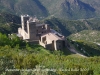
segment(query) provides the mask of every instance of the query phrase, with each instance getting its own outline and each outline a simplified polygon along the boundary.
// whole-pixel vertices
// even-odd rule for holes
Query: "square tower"
[[[27,21],[29,20],[30,16],[28,15],[21,15],[21,21],[22,29],[26,31],[27,33]]]
[[[29,37],[32,41],[32,39],[35,40],[39,40],[38,36],[35,34],[37,34],[36,29],[37,31],[36,22],[32,21],[28,20],[30,21],[27,21],[27,29]]]

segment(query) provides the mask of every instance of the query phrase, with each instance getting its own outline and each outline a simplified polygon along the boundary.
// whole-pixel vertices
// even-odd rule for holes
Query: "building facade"
[[[26,40],[28,42],[32,42],[38,44],[39,44],[44,47],[51,50],[60,50],[66,47],[66,42],[65,37],[54,30],[50,28],[48,24],[42,23],[36,18],[33,18],[28,15],[21,15],[21,26],[23,27],[19,28],[18,29],[18,35],[16,35],[24,40]]]

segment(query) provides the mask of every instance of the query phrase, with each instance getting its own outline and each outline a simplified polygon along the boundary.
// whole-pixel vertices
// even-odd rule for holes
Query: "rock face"
[[[53,15],[54,16],[67,19],[79,19],[88,18],[99,17],[100,15],[100,3],[99,5],[100,1],[100,0],[87,0],[89,1],[85,0],[52,0],[54,1],[50,0],[0,0],[0,12],[7,12],[19,15],[24,14],[28,14],[34,16],[43,17],[41,18]]]

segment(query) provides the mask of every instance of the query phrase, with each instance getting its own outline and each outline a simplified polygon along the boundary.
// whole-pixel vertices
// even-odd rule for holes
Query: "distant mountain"
[[[42,4],[46,7],[51,15],[56,17],[70,19],[80,19],[89,18],[96,17],[100,16],[99,12],[100,8],[99,9],[100,3],[99,5],[100,0],[88,0],[90,1],[84,0],[52,0],[54,1],[50,0],[40,0]]]
[[[34,16],[38,16],[36,17],[43,18],[49,16],[54,16],[59,18],[70,19],[85,19],[89,18],[100,17],[100,0],[0,0],[0,12],[7,12],[12,13],[18,15],[24,14],[28,14]]]
[[[28,14],[34,16],[36,15],[40,17],[44,17],[48,15],[48,13],[46,9],[41,3],[39,0],[0,0],[0,11],[3,12],[7,12],[12,13],[18,15],[24,14]]]
[[[79,0],[66,0],[62,3],[61,8],[62,6],[62,13],[61,11],[62,14],[61,15],[65,18],[75,19],[78,18],[88,18],[95,17],[95,12],[96,10],[91,6],[90,5]],[[65,15],[66,15],[66,16],[65,17]]]

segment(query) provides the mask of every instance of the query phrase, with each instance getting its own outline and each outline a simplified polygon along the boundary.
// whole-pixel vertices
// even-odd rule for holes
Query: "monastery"
[[[17,36],[26,41],[29,42],[37,44],[39,44],[45,48],[51,50],[60,50],[65,48],[66,46],[66,40],[64,36],[52,29],[50,27],[48,24],[41,23],[37,18],[33,18],[28,15],[21,15],[21,28],[18,28],[18,32]]]

